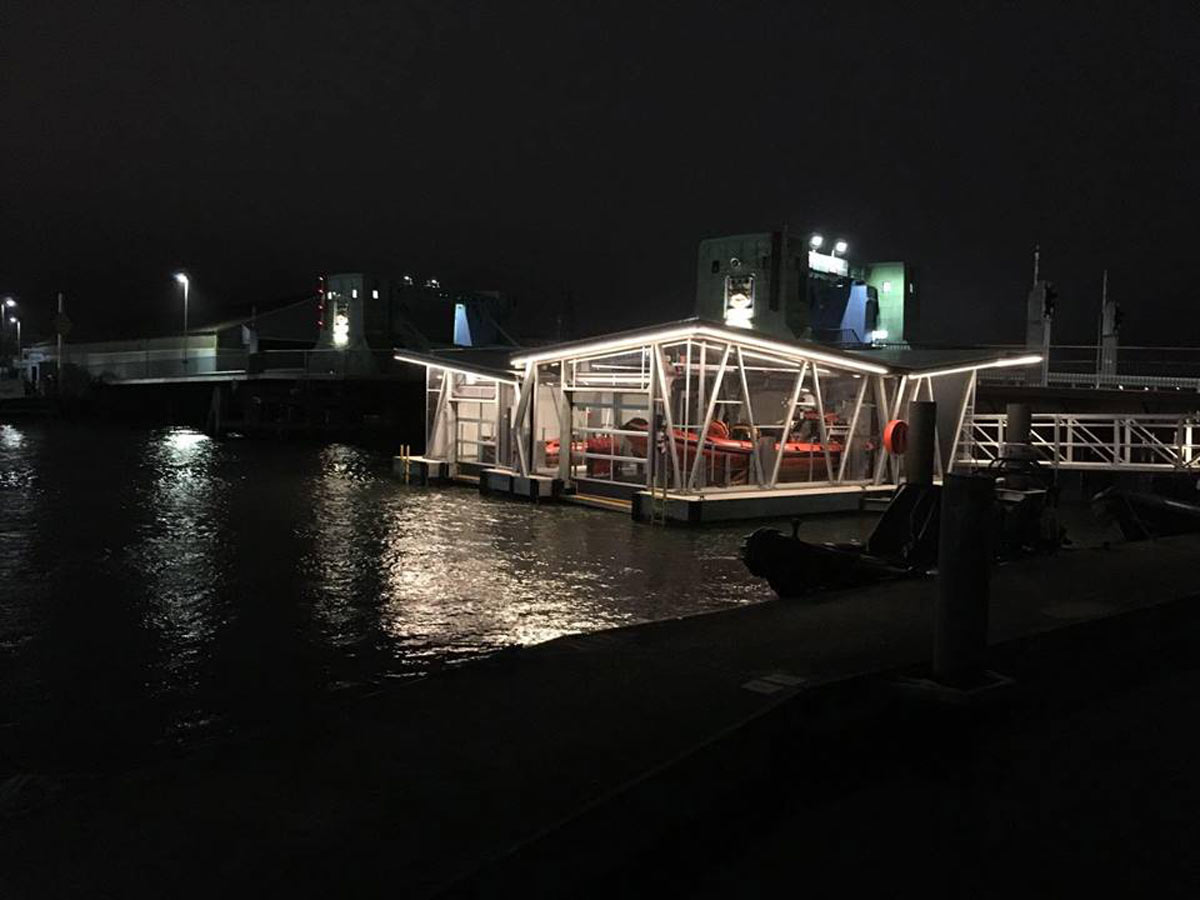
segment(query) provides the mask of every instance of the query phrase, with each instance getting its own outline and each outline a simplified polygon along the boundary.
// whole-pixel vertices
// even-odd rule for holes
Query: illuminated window
[[[732,327],[751,328],[754,312],[755,288],[755,276],[751,273],[742,275],[728,275],[725,280],[725,302],[724,319],[726,324]]]
[[[372,299],[379,299],[379,293],[378,289],[373,289],[372,292]]]
[[[339,300],[336,305],[332,319],[332,335],[334,347],[345,347],[349,342],[350,323],[348,305],[343,301]]]
[[[357,288],[353,288],[351,294],[352,298],[357,298],[358,296],[358,292]]]

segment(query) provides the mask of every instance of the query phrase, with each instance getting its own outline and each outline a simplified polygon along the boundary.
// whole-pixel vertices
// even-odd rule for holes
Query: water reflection
[[[23,431],[17,427],[9,424],[0,424],[0,489],[16,489],[33,487],[35,481],[36,471],[23,449],[26,443],[26,437]]]
[[[359,643],[364,639],[364,617],[369,621],[368,609],[374,602],[369,581],[376,557],[376,543],[371,533],[379,526],[368,489],[373,481],[369,454],[358,448],[343,444],[334,444],[318,449],[318,473],[312,478],[312,552],[301,564],[313,594],[313,612],[319,623],[324,640],[341,647]]]
[[[0,424],[0,450],[18,450],[24,443],[24,434],[15,426],[8,424]]]
[[[224,486],[216,471],[217,445],[205,434],[181,427],[151,434],[143,450],[143,466],[151,473],[137,542],[129,550],[132,566],[146,580],[145,605],[147,624],[161,635],[163,677],[173,690],[195,686],[206,646],[213,638],[219,622],[213,607],[225,566],[221,536]]]
[[[430,491],[399,489],[388,510],[388,530],[382,555],[386,592],[380,615],[382,630],[395,640],[395,651],[409,659],[484,652],[501,647],[530,644],[573,633],[764,599],[763,587],[745,578],[731,579],[723,568],[742,568],[732,551],[697,560],[705,538],[687,532],[639,527],[620,515],[569,507],[535,507],[510,501],[483,499],[466,490]],[[722,536],[736,547],[736,537],[726,532]]]
[[[767,588],[747,578],[735,554],[743,528],[698,532],[637,526],[624,516],[566,506],[540,506],[483,497],[470,488],[426,489],[399,484],[390,471],[390,457],[347,445],[213,440],[191,429],[99,429],[59,424],[0,429],[0,474],[18,490],[0,490],[0,574],[8,588],[0,598],[0,714],[39,734],[39,753],[78,754],[64,765],[87,767],[104,752],[119,756],[170,738],[185,742],[274,718],[305,715],[305,704],[336,687],[420,673],[509,646],[534,643],[568,633],[691,613],[768,598]],[[6,758],[14,728],[0,729],[0,759]]]

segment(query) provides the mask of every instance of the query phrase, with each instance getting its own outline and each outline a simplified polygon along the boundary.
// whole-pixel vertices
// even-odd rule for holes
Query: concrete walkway
[[[498,656],[361,700],[299,733],[257,738],[92,786],[29,817],[0,823],[0,895],[6,898],[100,896],[134,897],[286,894],[290,896],[426,896],[544,833],[633,781],[782,703],[809,685],[922,661],[929,655],[934,584],[908,581],[827,598],[820,603],[779,602],[559,640]],[[999,567],[993,579],[992,640],[997,642],[1194,595],[1200,537],[1183,538],[1073,552]]]

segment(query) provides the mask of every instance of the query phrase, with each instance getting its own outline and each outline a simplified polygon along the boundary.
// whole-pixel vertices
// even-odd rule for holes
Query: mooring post
[[[991,537],[994,485],[990,475],[952,474],[945,475],[942,492],[934,639],[933,668],[935,680],[948,685],[969,684],[982,676],[987,643],[990,575],[992,558]]]
[[[930,485],[933,481],[936,440],[937,404],[933,401],[911,401],[909,409],[908,443],[905,453],[905,479],[907,484],[917,484]]]
[[[207,429],[212,436],[218,438],[222,436],[222,417],[223,395],[220,385],[214,385],[210,399],[210,406],[206,423]]]
[[[1031,407],[1027,404],[1021,403],[1009,403],[1006,407],[1005,443],[1002,449],[1002,456],[1011,459],[1027,459],[1032,457],[1032,447],[1030,447],[1032,419]]]
[[[511,424],[506,414],[499,417],[496,442],[497,446],[496,463],[497,467],[512,468]]]

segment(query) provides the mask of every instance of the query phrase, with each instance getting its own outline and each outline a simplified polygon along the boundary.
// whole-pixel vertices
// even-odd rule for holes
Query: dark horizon
[[[1056,343],[1094,341],[1102,268],[1125,312],[1125,343],[1198,343],[1200,328],[1187,312],[1191,206],[1200,184],[1191,152],[1200,133],[1194,60],[1199,18],[1182,3],[1135,10],[1109,3],[1083,13],[979,4],[905,13],[766,5],[740,11],[709,3],[683,15],[642,8],[556,6],[516,12],[493,4],[307,5],[172,4],[115,13],[51,2],[8,12],[4,60],[5,214],[0,232],[0,292],[19,295],[28,340],[49,334],[55,293],[63,289],[79,333],[164,329],[179,312],[171,271],[184,266],[192,276],[193,322],[224,318],[228,309],[304,293],[320,272],[432,273],[452,287],[504,290],[520,299],[525,317],[571,293],[580,332],[680,318],[692,309],[696,245],[704,237],[792,226],[846,237],[856,259],[903,259],[919,265],[923,304],[918,339],[947,342],[1019,341],[1035,243],[1042,245],[1043,274],[1060,287]]]

